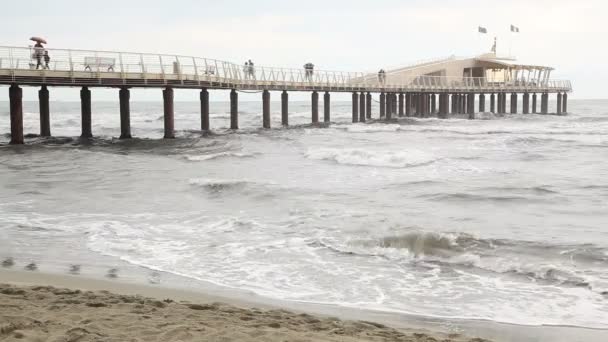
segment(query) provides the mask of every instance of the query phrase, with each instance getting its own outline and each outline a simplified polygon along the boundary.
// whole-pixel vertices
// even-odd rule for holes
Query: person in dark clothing
[[[38,69],[41,67],[43,67],[42,61],[44,48],[42,44],[39,42],[37,42],[34,46],[34,58],[35,58],[37,62],[36,69]]]
[[[378,73],[378,79],[381,84],[384,84],[386,80],[386,74],[384,70],[385,69],[380,69],[380,71]]]
[[[46,51],[45,49],[44,54],[44,60],[45,64],[44,68],[46,69],[50,69],[49,65],[50,61],[50,57],[47,49]]]

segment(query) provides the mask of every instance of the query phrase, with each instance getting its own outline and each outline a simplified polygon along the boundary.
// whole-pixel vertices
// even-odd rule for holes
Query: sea
[[[567,115],[505,114],[478,113],[475,121],[456,115],[448,119],[403,117],[379,121],[376,102],[372,121],[351,124],[351,103],[339,101],[332,102],[332,124],[311,126],[310,101],[290,102],[290,127],[281,127],[280,102],[271,102],[272,129],[262,129],[262,101],[244,101],[239,104],[239,131],[229,130],[229,102],[211,102],[211,133],[200,133],[200,102],[175,102],[176,139],[163,140],[163,102],[132,102],[131,124],[134,140],[119,140],[120,124],[118,102],[93,101],[93,139],[80,141],[80,102],[51,102],[52,138],[39,138],[38,103],[24,102],[26,146],[9,146],[9,105],[0,101],[0,260],[13,260],[16,268],[35,263],[40,271],[53,265],[86,265],[124,263],[162,274],[172,274],[215,286],[291,303],[312,303],[335,307],[451,319],[469,319],[537,326],[556,325],[608,329],[608,100],[570,100]],[[120,267],[109,271],[120,275]]]

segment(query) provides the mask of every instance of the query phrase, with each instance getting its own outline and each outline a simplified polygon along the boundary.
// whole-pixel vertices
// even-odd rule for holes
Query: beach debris
[[[2,267],[8,268],[14,266],[14,261],[12,257],[9,257],[2,261]]]
[[[29,263],[26,267],[25,265],[25,268],[26,270],[31,271],[36,271],[38,268],[37,264],[34,262]]]
[[[69,273],[75,275],[81,274],[80,273],[81,265],[73,264],[74,265],[70,265]]]
[[[107,304],[100,302],[89,302],[85,304],[87,305],[85,306],[97,308],[103,307],[107,307]]]
[[[106,275],[106,277],[111,278],[118,278],[118,271],[120,271],[116,268],[111,268]]]

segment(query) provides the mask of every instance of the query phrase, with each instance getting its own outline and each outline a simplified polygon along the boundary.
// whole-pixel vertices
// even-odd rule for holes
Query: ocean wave
[[[187,160],[192,161],[203,161],[224,158],[250,158],[256,155],[252,153],[234,152],[230,152],[224,151],[226,152],[221,152],[205,154],[201,155],[186,155],[184,156]]]
[[[321,241],[311,244],[312,247],[322,247],[344,255],[388,258],[392,262],[416,263],[421,266],[434,265],[449,269],[464,269],[470,271],[499,274],[543,284],[585,288],[598,292],[603,292],[606,284],[599,282],[599,288],[593,287],[593,278],[588,278],[585,272],[579,272],[579,268],[593,265],[604,264],[608,261],[608,250],[587,244],[579,245],[554,245],[523,241],[499,239],[484,239],[463,233],[448,233],[414,231],[401,234],[370,239],[352,240],[346,243]]]
[[[353,148],[318,148],[316,149],[310,149],[306,152],[305,156],[310,159],[317,160],[329,160],[334,161],[340,164],[349,165],[371,166],[395,168],[404,168],[424,165],[432,163],[438,160],[432,156],[419,150],[410,150],[394,152],[390,151],[377,151]]]
[[[253,183],[246,180],[235,180],[215,179],[198,178],[194,179],[190,179],[188,184],[195,186],[204,188],[210,191],[215,193],[230,190],[235,190],[243,188]]]

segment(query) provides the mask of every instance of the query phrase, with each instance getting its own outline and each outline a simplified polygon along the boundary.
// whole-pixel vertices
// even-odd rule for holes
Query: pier
[[[289,126],[289,92],[309,92],[311,96],[311,124],[319,124],[319,93],[323,92],[323,123],[331,122],[330,100],[332,92],[352,93],[352,122],[365,122],[371,119],[391,120],[401,117],[431,117],[446,118],[459,113],[473,120],[477,112],[485,112],[487,96],[490,101],[490,113],[506,114],[508,101],[510,115],[519,113],[519,94],[523,100],[521,114],[537,113],[537,95],[540,95],[540,114],[549,114],[549,96],[554,96],[556,115],[567,114],[568,93],[572,91],[571,81],[550,79],[551,67],[518,63],[512,59],[498,57],[493,53],[467,58],[450,57],[417,63],[410,66],[386,71],[383,75],[373,72],[356,72],[315,70],[311,72],[303,69],[258,66],[248,68],[234,63],[205,58],[169,55],[99,51],[47,49],[51,58],[48,68],[36,69],[36,62],[32,57],[32,48],[14,47],[0,47],[0,85],[9,85],[11,132],[11,144],[24,144],[22,98],[22,86],[39,87],[40,115],[40,136],[51,136],[49,101],[52,96],[51,87],[80,87],[82,138],[92,138],[91,89],[100,87],[117,89],[120,105],[121,139],[131,139],[130,114],[130,88],[161,88],[164,107],[164,138],[174,138],[174,92],[180,89],[200,89],[201,115],[201,131],[211,130],[209,122],[209,89],[225,89],[230,95],[230,129],[239,129],[238,91],[260,91],[262,96],[261,126],[270,129],[270,91],[281,92],[281,122],[283,126]],[[372,113],[372,101],[379,101],[379,113]]]

